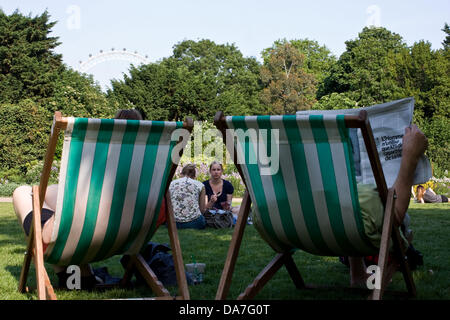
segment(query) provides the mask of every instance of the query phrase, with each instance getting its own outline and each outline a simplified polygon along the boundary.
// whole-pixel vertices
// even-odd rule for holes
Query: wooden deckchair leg
[[[189,291],[186,276],[180,244],[174,215],[173,210],[171,199],[169,190],[168,192],[167,190],[166,197],[167,219],[168,231],[172,249],[175,269],[176,273],[179,294],[182,298],[186,300],[190,299]]]
[[[297,289],[302,289],[306,288],[304,281],[292,257],[292,255],[286,255],[285,257],[285,261],[284,263],[287,270]]]
[[[57,300],[57,298],[50,280],[46,271],[44,275],[45,277],[45,281],[46,295],[49,300]]]
[[[31,227],[28,239],[27,248],[24,257],[24,261],[22,266],[21,273],[19,281],[19,287],[18,289],[20,293],[24,293],[27,291],[26,288],[26,284],[29,271],[32,258],[33,250],[34,228]]]
[[[286,255],[290,255],[293,253],[281,253],[277,254],[273,260],[265,267],[255,279],[252,284],[249,285],[244,292],[239,295],[238,300],[242,300],[253,299],[256,295],[264,286],[275,274],[281,267],[285,263]]]
[[[388,193],[384,216],[384,220],[381,240],[379,254],[378,264],[380,275],[380,281],[381,283],[379,288],[375,288],[370,298],[374,300],[381,300],[385,287],[390,279],[386,279],[385,272],[387,268],[389,253],[389,248],[390,240],[392,236],[393,223],[395,210],[395,189],[390,189]]]
[[[34,246],[34,260],[36,272],[37,284],[38,298],[41,300],[45,300],[47,296],[46,295],[46,272],[44,264],[43,251],[42,238],[41,215],[41,208],[39,196],[39,186],[32,186],[33,198],[33,212],[32,227],[34,231],[33,238]]]
[[[401,243],[402,240],[398,228],[394,226],[395,210],[395,190],[390,189],[388,193],[383,228],[379,257],[379,263],[381,283],[380,288],[373,291],[371,298],[375,300],[381,300],[384,291],[390,279],[386,277],[386,273],[389,251],[389,241],[392,237],[395,257],[400,264],[400,268],[403,274],[407,289],[411,296],[416,296],[416,290],[415,286],[406,256]]]
[[[160,297],[163,296],[170,296],[169,292],[158,279],[153,271],[148,265],[144,258],[140,255],[136,255],[130,256],[133,262],[134,266],[136,266],[137,270],[144,278],[155,294]]]
[[[393,238],[394,244],[394,248],[396,256],[399,261],[400,265],[400,269],[403,275],[409,295],[412,297],[416,297],[416,289],[407,257],[403,246],[401,241],[403,241],[400,235],[398,228],[394,228]]]
[[[251,203],[248,191],[246,190],[244,194],[239,213],[238,218],[229,248],[225,262],[224,268],[221,277],[216,295],[216,300],[224,300],[228,294],[234,269],[243,237],[244,230],[246,226],[250,208]]]

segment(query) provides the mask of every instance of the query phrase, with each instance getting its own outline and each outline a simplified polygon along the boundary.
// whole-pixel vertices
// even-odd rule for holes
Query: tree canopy
[[[108,91],[109,99],[127,106],[140,107],[148,117],[153,119],[168,120],[181,119],[188,115],[200,120],[211,119],[219,108],[229,114],[241,113],[245,114],[263,112],[258,100],[258,93],[261,85],[259,79],[259,65],[255,58],[245,58],[233,44],[219,45],[209,40],[194,41],[186,40],[174,46],[173,55],[158,62],[130,68],[130,76],[125,75],[123,80],[112,80],[112,89]]]
[[[57,110],[68,116],[87,117],[112,117],[119,108],[140,108],[149,120],[181,120],[190,115],[197,120],[211,120],[218,109],[233,115],[283,114],[305,109],[336,109],[368,106],[410,96],[415,98],[414,120],[426,134],[430,145],[427,153],[433,164],[436,174],[441,177],[447,169],[450,156],[449,140],[450,136],[450,28],[446,22],[443,28],[442,48],[434,51],[429,42],[423,40],[408,46],[400,35],[383,28],[370,27],[363,28],[356,38],[346,41],[346,50],[337,59],[326,46],[310,39],[276,40],[271,47],[262,50],[262,64],[254,57],[245,57],[234,44],[218,44],[210,40],[184,40],[174,45],[172,54],[156,62],[139,66],[131,66],[129,73],[120,80],[113,80],[111,88],[105,94],[91,76],[74,71],[62,62],[62,56],[53,51],[60,44],[57,37],[51,37],[50,33],[56,22],[51,21],[47,11],[35,17],[22,15],[17,11],[8,16],[0,9],[0,150],[0,179],[12,170],[25,175],[31,161],[43,159],[53,112]]]
[[[314,75],[305,71],[305,56],[296,48],[287,42],[283,42],[274,46],[271,50],[267,52],[268,57],[261,69],[261,77],[264,87],[261,93],[261,102],[266,106],[269,113],[280,114],[294,113],[299,110],[305,110],[310,109],[315,102],[316,86],[315,88],[316,80]]]
[[[16,103],[23,99],[34,99],[41,100],[51,96],[54,91],[55,81],[63,68],[62,61],[62,56],[53,52],[53,49],[59,45],[58,38],[48,36],[56,22],[49,22],[49,16],[47,12],[35,17],[27,17],[22,15],[17,11],[8,16],[0,8],[0,101],[5,102]]]

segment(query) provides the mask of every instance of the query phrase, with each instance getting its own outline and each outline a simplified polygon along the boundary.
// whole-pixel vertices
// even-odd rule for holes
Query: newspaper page
[[[332,110],[316,110],[300,111],[296,114],[341,114],[358,115],[359,111],[363,109],[367,111],[380,160],[388,187],[391,187],[395,181],[400,168],[402,149],[402,140],[406,127],[411,126],[414,107],[414,98],[411,97],[386,103],[363,108]],[[375,184],[371,166],[360,130],[350,130],[353,147],[355,168],[357,181],[366,184]],[[431,164],[424,154],[419,161],[416,170],[413,184],[419,184],[427,182],[432,177]]]

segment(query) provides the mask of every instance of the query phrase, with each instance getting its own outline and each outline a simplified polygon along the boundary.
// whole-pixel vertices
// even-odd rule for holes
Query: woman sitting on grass
[[[184,166],[181,173],[182,177],[171,182],[169,189],[177,228],[180,229],[190,228],[197,229],[204,229],[206,225],[206,221],[202,214],[205,210],[205,189],[203,184],[199,181],[195,180],[196,174],[196,168],[194,164],[189,164]]]
[[[450,201],[446,196],[442,195],[438,195],[430,188],[425,189],[421,184],[417,188],[417,202],[420,203],[445,203],[450,202]]]
[[[203,182],[208,200],[206,205],[206,209],[214,209],[231,210],[232,199],[233,195],[234,189],[233,185],[228,181],[222,178],[223,172],[223,168],[222,164],[214,160],[210,165],[209,169],[210,175],[210,179]]]

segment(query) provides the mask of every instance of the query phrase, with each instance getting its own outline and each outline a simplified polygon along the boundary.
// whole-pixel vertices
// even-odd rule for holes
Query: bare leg
[[[32,211],[32,190],[31,186],[21,186],[16,188],[14,192],[12,197],[14,209],[19,222],[22,227],[25,217]],[[57,185],[50,185],[47,189],[46,196],[44,200],[43,208],[55,211],[56,207],[57,191]],[[51,235],[53,230],[53,226],[54,216],[45,223],[42,230],[43,234],[43,243],[50,243]]]
[[[367,279],[369,275],[366,272],[366,266],[363,257],[349,257],[350,275],[350,283],[351,287],[357,287],[365,284]]]

